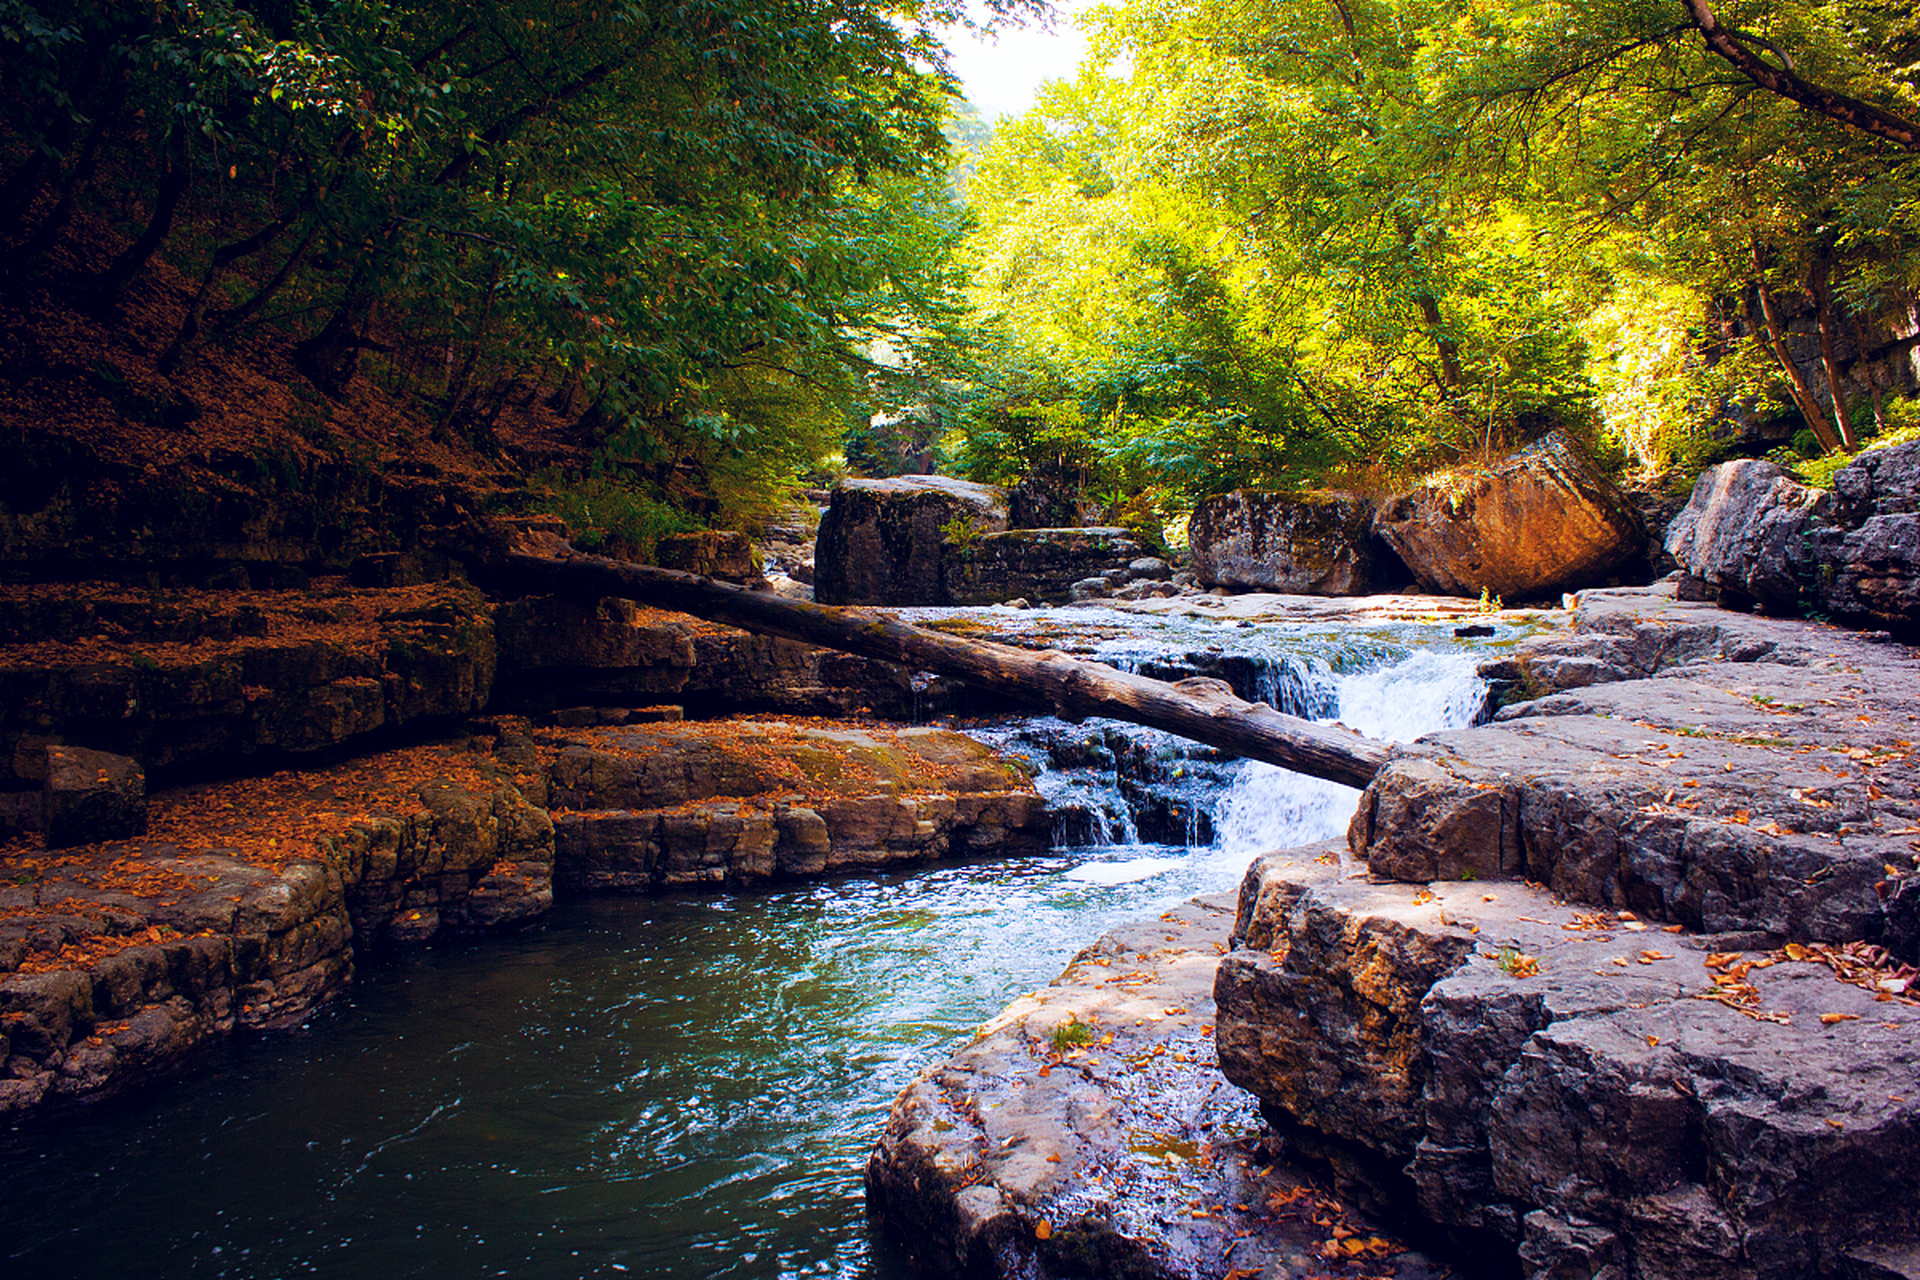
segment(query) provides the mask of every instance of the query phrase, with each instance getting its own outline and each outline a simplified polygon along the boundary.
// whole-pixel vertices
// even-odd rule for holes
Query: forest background
[[[0,0],[0,298],[22,316],[58,303],[111,322],[140,308],[149,377],[173,382],[173,417],[192,420],[192,374],[240,351],[278,342],[323,434],[360,387],[375,386],[423,431],[492,454],[589,538],[639,553],[677,528],[752,525],[836,474],[939,470],[1003,484],[1034,477],[1154,536],[1204,496],[1235,487],[1392,489],[1563,429],[1645,483],[1687,483],[1705,461],[1769,435],[1814,480],[1859,444],[1920,423],[1902,385],[1843,377],[1836,351],[1920,298],[1920,21],[1902,0],[1796,0],[1713,11],[1703,0],[1134,0],[1089,11],[1093,56],[1025,115],[990,128],[957,96],[939,31],[967,18],[957,3],[866,0],[439,0],[160,0],[138,5]],[[568,440],[562,453],[515,454],[513,424],[538,418]],[[1790,358],[1788,324],[1817,332],[1822,358],[1813,374]],[[1039,0],[995,0],[987,24],[1033,20]]]

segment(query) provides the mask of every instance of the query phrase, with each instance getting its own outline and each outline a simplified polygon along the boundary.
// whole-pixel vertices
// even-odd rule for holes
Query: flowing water
[[[979,736],[1032,758],[1056,807],[1061,847],[1043,858],[807,883],[756,893],[564,901],[542,925],[511,937],[451,945],[365,968],[350,995],[300,1029],[209,1050],[185,1077],[89,1113],[0,1138],[0,1271],[12,1280],[100,1277],[895,1277],[902,1266],[865,1226],[859,1175],[897,1091],[1017,995],[1049,981],[1080,947],[1113,925],[1237,883],[1252,853],[1343,831],[1357,793],[1122,725],[1038,719],[977,728]],[[1154,675],[1218,674],[1285,707],[1395,738],[1469,722],[1484,694],[1447,626],[1309,631],[1178,622],[1150,628],[1126,614],[1054,611],[1100,657]]]

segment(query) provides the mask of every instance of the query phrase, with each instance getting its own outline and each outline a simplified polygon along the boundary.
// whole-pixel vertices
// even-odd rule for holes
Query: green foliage
[[[1730,446],[1740,421],[1801,412],[1818,434],[1837,431],[1786,376],[1762,297],[1785,299],[1833,329],[1920,289],[1920,172],[1882,138],[1770,92],[1708,49],[1686,8],[1669,0],[1579,0],[1470,7],[1417,0],[1358,6],[1309,0],[1140,0],[1100,11],[1096,61],[1129,54],[1126,79],[1089,69],[1048,91],[1030,117],[1002,125],[966,188],[980,225],[968,249],[974,310],[986,353],[958,422],[958,455],[969,474],[995,479],[1032,465],[1037,443],[1068,436],[1093,484],[1159,494],[1173,507],[1227,487],[1388,486],[1457,461],[1495,456],[1554,427],[1606,437],[1627,466],[1647,476],[1686,473]],[[1771,57],[1791,57],[1801,76],[1912,119],[1920,23],[1871,0],[1797,0],[1721,16]]]
[[[575,545],[585,551],[623,556],[650,562],[657,541],[668,534],[695,531],[702,526],[681,507],[645,493],[628,480],[607,473],[579,475],[549,472],[534,476],[528,488],[539,509],[565,520]]]
[[[478,0],[354,0],[324,5],[175,0],[139,5],[0,0],[0,47],[10,71],[0,102],[0,150],[14,167],[0,182],[0,251],[10,251],[7,284],[56,269],[52,252],[83,195],[144,233],[92,285],[111,296],[161,248],[198,280],[200,294],[166,361],[188,360],[204,333],[272,322],[295,330],[302,370],[336,398],[394,329],[438,358],[388,360],[447,427],[484,437],[511,387],[532,384],[589,413],[603,465],[635,465],[660,498],[755,506],[826,452],[848,421],[914,396],[953,309],[950,253],[965,224],[945,182],[947,92],[932,24],[956,16],[950,0]],[[1003,15],[1031,0],[992,0]]]
[[[1838,452],[1815,457],[1799,457],[1788,462],[1790,469],[1806,484],[1821,488],[1831,488],[1834,474],[1866,452],[1920,440],[1920,400],[1900,399],[1886,405],[1887,430],[1853,453]]]
[[[1054,1053],[1063,1055],[1076,1048],[1081,1048],[1093,1043],[1095,1037],[1092,1026],[1075,1018],[1071,1018],[1057,1024],[1051,1036],[1051,1043]]]

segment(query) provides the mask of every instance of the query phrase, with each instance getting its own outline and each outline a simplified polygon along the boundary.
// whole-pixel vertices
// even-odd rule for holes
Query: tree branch
[[[1920,151],[1920,124],[1848,95],[1806,81],[1794,71],[1791,58],[1771,44],[1749,34],[1723,26],[1705,0],[1680,0],[1710,50],[1760,87],[1846,125],[1892,142],[1908,151]],[[1752,44],[1761,44],[1779,54],[1785,66],[1775,67],[1753,52]]]

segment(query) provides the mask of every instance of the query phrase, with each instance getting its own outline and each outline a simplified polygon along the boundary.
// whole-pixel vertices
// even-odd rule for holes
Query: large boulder
[[[1798,607],[1813,575],[1809,533],[1832,509],[1830,494],[1801,484],[1772,462],[1745,458],[1709,468],[1699,476],[1688,504],[1668,527],[1664,544],[1683,571],[1700,580],[1729,602],[1751,600],[1777,610]]]
[[[1472,595],[1485,591],[1501,597],[1536,600],[1569,588],[1595,584],[1645,549],[1645,530],[1629,499],[1565,437],[1556,432],[1487,470],[1458,472],[1391,500],[1376,516],[1375,529],[1406,564],[1422,587],[1441,594]]]
[[[1774,611],[1812,610],[1873,622],[1907,633],[1920,621],[1920,442],[1869,451],[1835,474],[1833,492],[1804,486],[1773,464],[1762,460],[1738,460],[1707,469],[1697,481],[1688,505],[1667,529],[1666,547],[1682,568],[1727,603],[1755,602]]]
[[[1294,594],[1361,595],[1373,589],[1375,565],[1372,545],[1373,505],[1362,496],[1342,491],[1290,494],[1241,489],[1205,499],[1195,509],[1188,528],[1194,573],[1206,586],[1225,586]]]
[[[965,548],[986,535],[1008,528],[1008,508],[1004,489],[937,476],[915,475],[882,480],[849,480],[837,485],[820,528],[815,557],[815,600],[828,604],[939,605],[948,603],[946,572],[954,546]]]
[[[1059,603],[1072,598],[1074,583],[1128,568],[1144,550],[1128,531],[1117,527],[1013,529],[972,539],[950,548],[944,576],[947,602],[958,605],[994,603],[1018,598]]]

